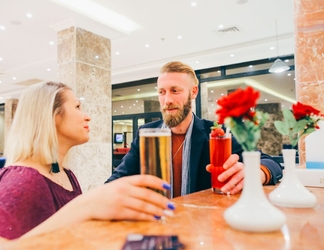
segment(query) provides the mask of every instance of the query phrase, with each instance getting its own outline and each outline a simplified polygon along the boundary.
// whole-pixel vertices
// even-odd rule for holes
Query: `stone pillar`
[[[210,118],[209,117],[208,110],[208,91],[207,82],[201,82],[203,83],[198,83],[200,84],[200,88],[201,104],[201,118],[206,119]]]
[[[255,107],[259,110],[265,112],[269,114],[269,118],[264,125],[261,130],[261,137],[259,141],[258,142],[257,148],[261,150],[263,152],[267,154],[275,156],[281,154],[282,145],[283,139],[282,135],[277,131],[274,125],[274,121],[283,119],[282,118],[281,110],[280,105],[280,103],[270,103],[266,104],[259,104]]]
[[[324,113],[324,68],[323,64],[324,60],[324,9],[323,0],[306,0],[302,1],[298,0],[294,0],[295,18],[295,64],[296,86],[296,90],[297,100],[305,104],[310,105]],[[305,155],[305,144],[303,138],[299,143],[299,150],[300,164],[304,167],[306,162]]]
[[[88,143],[75,147],[71,149],[67,158],[66,165],[73,170],[77,177],[84,192],[103,183],[111,174],[112,150],[111,127],[111,122],[112,118],[111,113],[111,58],[110,54],[111,50],[110,40],[77,27],[72,27],[58,32],[58,79],[72,88],[81,101],[83,109],[91,118],[90,125],[90,139]]]
[[[4,143],[5,145],[6,137],[8,135],[10,127],[11,127],[16,110],[18,103],[18,99],[9,99],[5,100],[5,107],[4,124]]]

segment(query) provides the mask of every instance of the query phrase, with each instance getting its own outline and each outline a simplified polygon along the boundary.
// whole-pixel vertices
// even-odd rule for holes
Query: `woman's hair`
[[[161,68],[160,73],[185,73],[189,75],[192,79],[194,82],[194,84],[198,86],[199,81],[198,80],[196,76],[195,71],[188,65],[178,61],[174,61],[166,64]]]
[[[64,112],[62,109],[62,105],[65,101],[63,92],[70,88],[66,85],[62,83],[50,82],[45,82],[29,86],[22,94],[19,99],[18,106],[14,117],[13,122],[6,140],[4,151],[4,155],[6,158],[6,165],[12,164],[18,161],[22,161],[28,158],[39,161],[42,164],[49,164],[57,162],[58,158],[57,147],[58,146],[55,122],[55,116]]]

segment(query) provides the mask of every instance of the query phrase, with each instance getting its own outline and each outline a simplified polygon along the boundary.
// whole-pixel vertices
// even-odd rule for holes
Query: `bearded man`
[[[175,61],[168,63],[161,68],[157,83],[159,98],[163,120],[156,121],[145,124],[139,128],[147,128],[170,127],[172,135],[172,172],[171,174],[172,198],[206,189],[211,188],[211,176],[209,172],[209,135],[214,122],[198,118],[192,111],[191,103],[196,97],[198,93],[198,80],[193,69],[184,63]],[[217,178],[221,181],[229,180],[221,189],[223,193],[227,193],[234,194],[242,190],[244,178],[244,166],[242,162],[242,155],[243,149],[232,135],[232,154],[223,165],[225,171]],[[130,151],[126,154],[121,163],[114,171],[106,183],[121,177],[140,173],[139,150],[139,136],[137,131],[137,136],[132,142]],[[264,185],[275,184],[282,178],[282,167],[269,156],[262,153],[261,157],[260,176],[261,180]]]

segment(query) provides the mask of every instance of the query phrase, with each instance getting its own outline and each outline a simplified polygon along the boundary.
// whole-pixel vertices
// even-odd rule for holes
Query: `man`
[[[167,126],[171,129],[172,135],[172,172],[173,179],[171,180],[173,193],[174,197],[206,189],[211,187],[211,178],[210,173],[205,169],[209,170],[209,136],[213,122],[198,118],[193,114],[191,104],[192,99],[195,99],[198,93],[198,80],[193,69],[189,66],[180,62],[170,62],[163,66],[160,72],[157,83],[159,98],[163,120],[153,122],[142,125],[140,128],[153,128]],[[224,164],[225,171],[218,177],[220,181],[230,180],[220,189],[225,193],[229,193],[234,194],[242,190],[244,176],[242,158],[242,149],[234,137],[232,140],[232,154]],[[130,151],[126,154],[121,163],[115,170],[106,183],[121,177],[140,173],[139,156],[139,137],[137,131],[137,136],[132,143]],[[261,154],[260,177],[263,184],[275,184],[282,176],[282,171],[281,166],[277,163],[268,155]]]

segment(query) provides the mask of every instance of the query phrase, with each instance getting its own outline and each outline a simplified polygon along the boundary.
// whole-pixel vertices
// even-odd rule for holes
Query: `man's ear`
[[[194,99],[197,97],[198,93],[198,87],[199,86],[195,85],[192,87],[191,94],[191,98]]]

